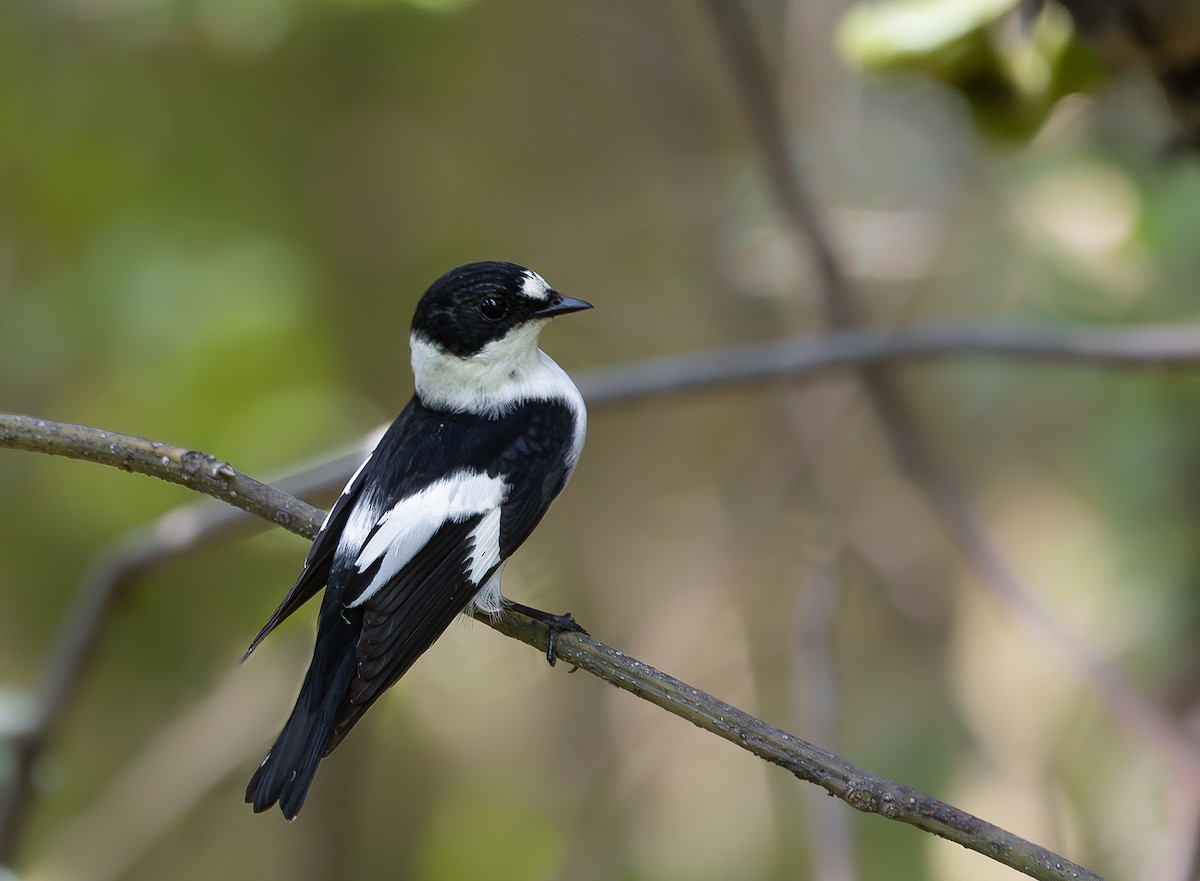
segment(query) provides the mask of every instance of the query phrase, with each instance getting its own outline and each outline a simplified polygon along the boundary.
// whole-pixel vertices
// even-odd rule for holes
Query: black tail
[[[352,642],[331,658],[321,658],[320,645],[311,663],[293,711],[270,751],[250,780],[246,792],[245,801],[253,805],[254,812],[265,811],[278,802],[285,817],[291,821],[299,813],[343,707],[348,700],[350,688],[356,674],[354,647]]]

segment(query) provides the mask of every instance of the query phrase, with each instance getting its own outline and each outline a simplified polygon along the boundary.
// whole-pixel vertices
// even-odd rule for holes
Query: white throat
[[[417,333],[412,334],[410,341],[416,394],[426,406],[457,412],[465,412],[494,417],[503,415],[521,401],[561,398],[579,414],[583,411],[582,398],[567,374],[537,346],[538,338],[545,321],[532,321],[515,328],[503,338],[489,343],[476,355],[463,357],[452,354]]]

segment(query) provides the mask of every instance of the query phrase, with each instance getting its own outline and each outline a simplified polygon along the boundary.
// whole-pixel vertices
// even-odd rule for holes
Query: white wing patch
[[[490,571],[500,562],[500,551],[499,546],[502,508],[498,505],[487,513],[471,533],[473,544],[472,564],[469,576],[474,584],[481,584]]]
[[[429,485],[419,492],[400,501],[379,519],[377,528],[354,562],[359,573],[381,560],[378,572],[351,607],[361,605],[405,567],[446,521],[459,522],[482,513],[485,517],[472,533],[474,543],[470,574],[477,584],[499,560],[499,531],[500,507],[509,489],[502,477],[492,477],[477,471],[463,469]]]

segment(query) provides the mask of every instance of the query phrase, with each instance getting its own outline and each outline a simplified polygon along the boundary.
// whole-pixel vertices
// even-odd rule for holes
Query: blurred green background
[[[264,478],[344,446],[393,416],[409,395],[407,325],[417,297],[445,269],[475,259],[513,259],[598,308],[546,332],[542,345],[570,371],[822,331],[813,278],[774,209],[711,21],[697,3],[390,2],[383,0],[13,0],[0,4],[0,409],[107,428],[203,450]],[[274,531],[207,548],[146,576],[122,606],[37,777],[38,793],[14,867],[23,879],[398,878],[447,879],[982,879],[1019,877],[951,844],[852,810],[695,728],[470,622],[455,626],[322,767],[300,820],[250,813],[241,791],[292,703],[311,649],[311,614],[299,614],[241,667],[239,655],[292,580],[306,549],[303,540]],[[570,609],[595,636],[876,772],[917,787],[1114,877],[1153,877],[1188,832],[1172,772],[1022,619],[982,590],[892,462],[857,385],[844,375],[593,408],[586,454],[568,491],[507,572],[506,594],[545,609]],[[1152,80],[1134,71],[1111,76],[1075,40],[1061,12],[1022,27],[1010,2],[856,4],[776,0],[748,5],[783,98],[791,141],[875,324],[997,317],[1040,324],[1173,322],[1196,314],[1200,161],[1171,150],[1175,122]],[[1197,714],[1197,379],[1186,371],[1145,373],[953,360],[900,371],[943,461],[960,476],[1002,550],[1060,620],[1183,726]],[[57,627],[91,561],[128,530],[192,499],[180,488],[87,464],[0,450],[0,728],[17,729]],[[0,745],[0,786],[11,772],[11,753]],[[873,18],[902,6],[908,25]]]

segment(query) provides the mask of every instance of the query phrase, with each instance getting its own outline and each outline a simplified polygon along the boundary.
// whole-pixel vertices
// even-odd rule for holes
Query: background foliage
[[[521,261],[599,308],[549,331],[543,344],[570,370],[820,331],[810,268],[795,259],[762,176],[708,19],[692,4],[271,0],[18,0],[0,5],[0,407],[190,445],[265,477],[348,444],[396,412],[408,395],[407,324],[418,295],[444,269],[477,258]],[[211,549],[149,575],[121,612],[38,779],[40,795],[16,867],[26,879],[399,877],[624,879],[1016,877],[950,844],[852,812],[722,743],[593,680],[550,672],[537,654],[471,624],[456,625],[322,769],[302,818],[290,825],[241,805],[242,786],[292,702],[311,646],[311,619],[300,614],[243,667],[236,660],[294,576],[304,543],[274,532]],[[570,609],[597,637],[875,771],[925,790],[1114,877],[1142,877],[1178,830],[1171,772],[1018,616],[987,598],[889,458],[858,387],[843,377],[596,408],[583,461],[570,489],[507,574],[506,593],[543,608]],[[751,5],[785,100],[793,144],[876,324],[997,316],[1040,324],[1173,322],[1194,315],[1200,163],[1170,149],[1175,124],[1153,82],[1135,72],[1108,78],[1055,9],[1030,32],[1012,25],[1011,3],[903,4],[916,26],[879,25],[880,6],[830,2]],[[1006,554],[1057,617],[1184,725],[1197,711],[1195,376],[954,361],[902,371],[944,461],[962,478]],[[177,488],[75,462],[0,454],[0,728],[18,729],[53,633],[91,559],[126,530],[189,499]]]

